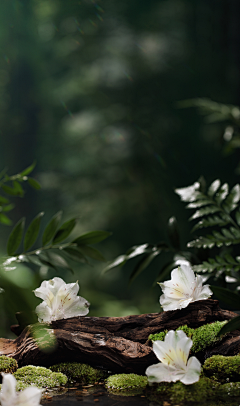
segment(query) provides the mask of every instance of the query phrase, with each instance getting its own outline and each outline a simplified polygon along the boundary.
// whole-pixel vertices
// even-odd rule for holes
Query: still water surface
[[[153,406],[158,404],[151,402],[146,398],[140,395],[136,396],[124,396],[114,395],[108,392],[103,385],[97,385],[89,387],[79,386],[75,386],[64,391],[60,394],[52,395],[50,391],[47,398],[41,401],[41,405],[62,406],[70,406],[78,404],[82,406],[121,406]]]

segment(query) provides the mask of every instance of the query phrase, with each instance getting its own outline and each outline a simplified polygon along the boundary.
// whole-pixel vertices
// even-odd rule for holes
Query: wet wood
[[[86,363],[96,367],[101,367],[114,372],[133,372],[143,374],[148,366],[158,361],[151,348],[148,338],[149,334],[156,333],[165,330],[175,329],[185,324],[192,328],[196,328],[202,325],[216,321],[228,320],[238,315],[230,311],[219,309],[218,301],[209,299],[192,303],[185,309],[173,311],[121,317],[77,317],[53,322],[50,326],[57,340],[57,348],[51,353],[42,352],[32,338],[28,327],[23,330],[16,340],[0,339],[0,355],[7,355],[16,359],[20,366],[32,364],[36,365],[49,366],[55,363],[66,361],[74,361]],[[240,331],[234,331],[213,348],[208,348],[206,352],[198,355],[201,361],[213,354],[234,355],[240,351]]]

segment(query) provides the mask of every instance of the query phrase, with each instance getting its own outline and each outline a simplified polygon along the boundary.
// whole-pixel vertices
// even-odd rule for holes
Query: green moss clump
[[[31,366],[26,366],[18,369],[14,374],[15,378],[20,381],[24,383],[24,384],[37,386],[39,388],[51,388],[60,386],[66,384],[68,379],[64,374],[55,374],[49,369],[42,367],[38,367],[29,365]]]
[[[205,349],[206,347],[211,346],[222,339],[221,337],[217,337],[218,333],[226,322],[226,321],[221,322],[217,320],[216,322],[204,325],[196,329],[190,328],[186,325],[179,327],[176,331],[180,330],[184,331],[187,336],[192,339],[193,343],[191,350],[192,353],[196,353]],[[164,331],[156,334],[149,335],[149,339],[153,341],[159,340],[163,341],[168,331],[169,330]]]
[[[236,396],[240,397],[240,382],[228,382],[230,383],[226,383],[222,385],[221,384],[218,390],[218,395],[223,397],[225,396],[230,397],[228,396],[234,397],[232,396],[236,397]]]
[[[28,387],[30,386],[32,386],[28,384],[23,382],[23,381],[18,380],[16,384],[16,391],[22,391]]]
[[[74,381],[79,381],[83,383],[92,383],[97,382],[101,379],[106,377],[107,376],[106,372],[101,370],[95,369],[88,365],[75,362],[71,362],[73,363],[62,363],[54,365],[50,367],[51,371],[56,372],[61,372],[67,376],[69,380]]]
[[[165,330],[163,331],[158,333],[152,334],[149,335],[148,339],[152,341],[164,341],[166,335],[168,331],[169,330]]]
[[[217,335],[221,329],[227,322],[228,321],[219,322],[221,321],[216,321],[216,322],[204,325],[194,330],[193,337],[192,335],[193,344],[191,350],[194,354],[205,349],[206,347],[214,345],[217,342],[221,340],[221,337],[217,337]]]
[[[230,356],[214,355],[206,360],[203,366],[203,371],[205,375],[210,377],[220,382],[240,382],[240,355]]]
[[[121,392],[120,394],[125,395],[123,394],[130,396],[130,395],[134,395],[141,394],[146,387],[148,383],[147,377],[131,373],[132,374],[120,374],[109,376],[106,380],[106,381],[105,385],[108,390],[115,392]]]
[[[3,355],[1,356],[0,357],[0,373],[12,373],[16,371],[18,367],[17,361],[14,359],[10,357],[8,357],[4,355]]]

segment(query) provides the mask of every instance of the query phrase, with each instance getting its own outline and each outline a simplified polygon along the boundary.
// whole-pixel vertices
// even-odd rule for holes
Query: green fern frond
[[[230,223],[230,221],[229,216],[227,216],[223,213],[221,213],[220,216],[210,216],[201,220],[193,227],[192,231],[196,231],[195,230],[209,227],[218,226],[224,226]]]
[[[198,223],[192,228],[195,230],[205,228],[216,227],[220,228],[220,231],[214,230],[206,236],[201,236],[194,240],[188,243],[188,247],[203,248],[212,248],[215,246],[220,247],[224,245],[228,246],[234,244],[238,244],[240,241],[240,208],[235,214],[235,219],[229,214],[237,208],[240,200],[240,185],[236,184],[229,192],[229,187],[227,183],[221,184],[220,180],[218,179],[211,184],[206,193],[201,192],[201,182],[196,182],[192,185],[188,187],[175,190],[183,202],[188,202],[187,208],[192,209],[197,209],[190,218],[190,220],[194,220],[199,219]],[[221,228],[223,227],[231,224],[231,227],[227,228]],[[215,213],[219,215],[210,216]]]
[[[228,272],[232,271],[239,272],[240,270],[240,256],[235,259],[229,254],[225,254],[223,257],[217,256],[213,259],[214,258],[209,258],[208,261],[204,261],[202,264],[193,266],[193,270],[198,273],[211,273],[215,273],[218,271],[224,271],[228,273]]]

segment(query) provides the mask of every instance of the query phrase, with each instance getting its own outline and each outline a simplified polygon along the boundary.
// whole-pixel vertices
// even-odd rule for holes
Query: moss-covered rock
[[[0,373],[12,373],[16,371],[18,367],[17,361],[14,359],[13,358],[2,355],[1,357],[0,355]]]
[[[123,395],[131,396],[139,394],[141,394],[146,387],[148,383],[147,377],[131,373],[129,374],[122,374],[112,375],[107,378],[105,384],[106,388],[112,392],[114,392]]]
[[[216,322],[204,325],[194,330],[192,337],[193,344],[191,350],[194,354],[205,349],[206,347],[214,345],[217,342],[221,341],[222,337],[218,337],[217,335],[221,329],[227,322],[228,321],[219,322],[221,321],[216,321]]]
[[[78,381],[84,383],[92,383],[97,382],[101,379],[106,378],[107,375],[106,372],[101,370],[95,369],[88,365],[75,362],[71,362],[73,363],[62,363],[54,365],[50,367],[51,371],[56,372],[61,372],[67,376],[70,381]]]
[[[196,329],[190,328],[186,325],[179,327],[176,331],[180,330],[184,331],[186,335],[192,339],[193,343],[191,350],[192,353],[196,353],[203,350],[208,347],[213,345],[222,339],[222,337],[217,337],[218,333],[226,322],[226,321],[221,322],[217,320],[216,322],[204,325]],[[164,331],[159,333],[149,335],[149,339],[153,341],[159,340],[163,341],[168,331],[169,330]]]
[[[240,382],[240,355],[230,356],[214,355],[206,360],[203,366],[203,370],[205,375],[220,382]]]
[[[18,369],[14,374],[15,378],[23,383],[27,385],[33,385],[39,388],[51,388],[58,387],[67,383],[67,376],[61,373],[54,373],[49,369],[42,367],[33,366],[29,365],[31,366],[26,366]]]

